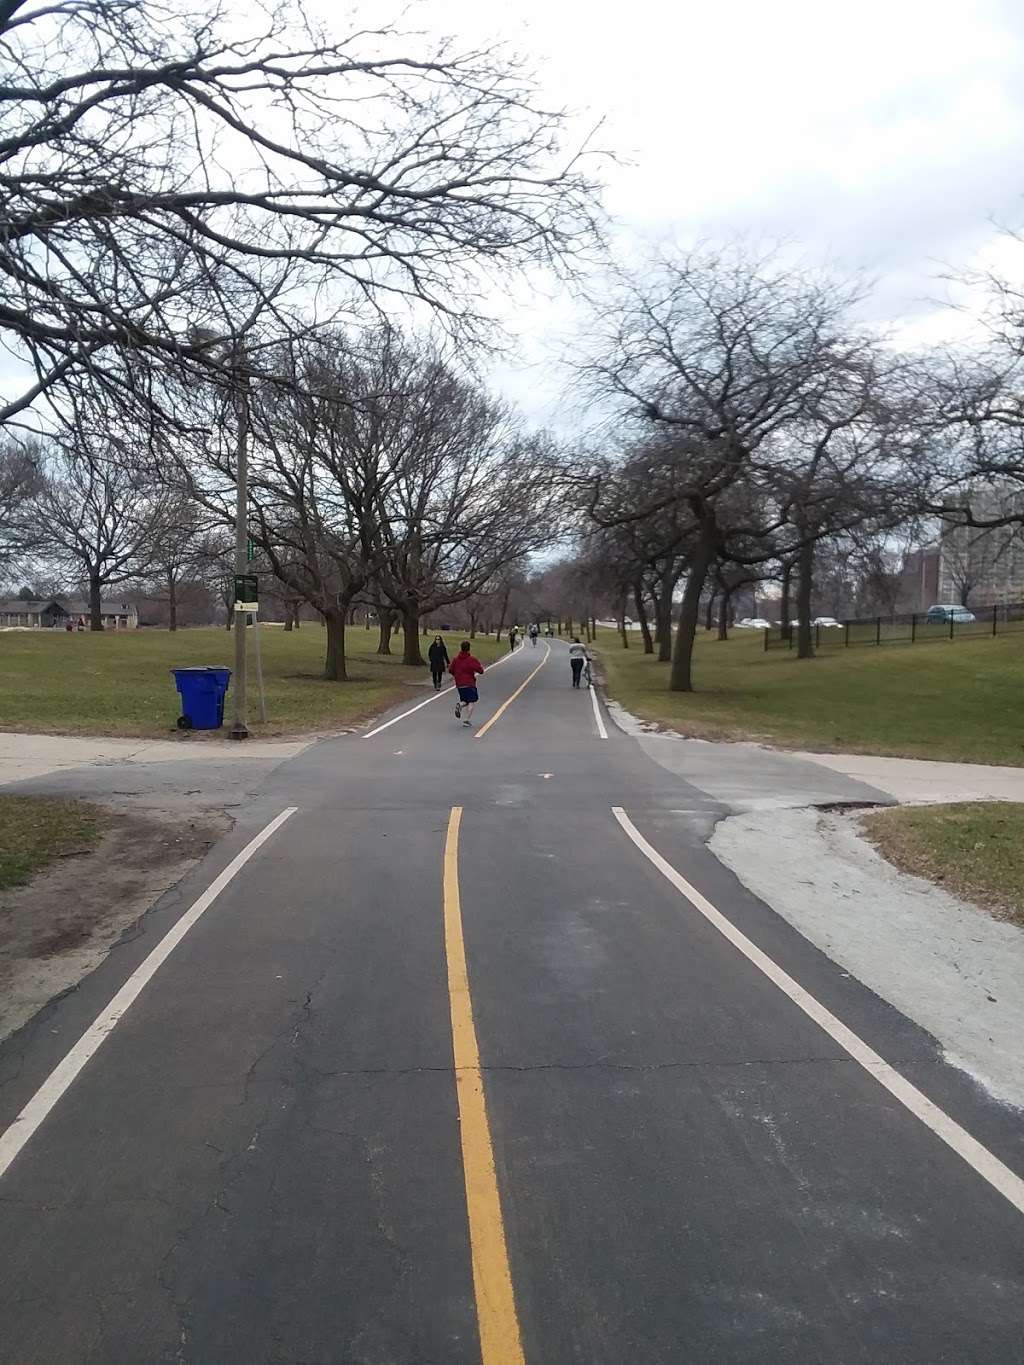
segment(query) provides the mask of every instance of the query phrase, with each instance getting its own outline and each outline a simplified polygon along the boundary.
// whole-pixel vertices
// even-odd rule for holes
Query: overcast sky
[[[928,300],[943,292],[935,277],[946,262],[963,265],[997,252],[991,219],[1024,225],[1024,3],[1020,0],[615,0],[424,0],[410,11],[411,22],[476,41],[482,36],[503,37],[538,61],[549,97],[606,120],[600,139],[632,163],[606,169],[607,199],[623,248],[636,238],[689,240],[738,234],[797,239],[811,258],[827,258],[848,269],[864,268],[879,280],[875,306],[881,319],[905,322],[909,340],[931,340],[949,326]],[[503,383],[541,417],[554,396],[544,353],[548,339],[567,323],[563,306],[527,296],[515,319],[531,366],[503,372]]]

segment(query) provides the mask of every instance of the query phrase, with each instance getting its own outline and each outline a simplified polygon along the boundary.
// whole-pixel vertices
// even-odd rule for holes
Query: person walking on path
[[[514,625],[509,631],[508,636],[510,652],[515,650],[517,639],[517,629]]]
[[[437,635],[429,648],[428,657],[434,689],[440,690],[443,677],[448,670],[450,664],[450,660],[442,635]]]
[[[579,688],[581,676],[585,665],[589,661],[589,656],[586,646],[582,644],[578,637],[575,637],[569,648],[569,655],[572,674],[572,688]]]
[[[459,699],[455,707],[455,718],[463,717],[463,726],[470,726],[474,707],[479,698],[476,683],[476,677],[485,673],[482,664],[472,655],[470,641],[462,641],[459,653],[451,663],[448,670],[452,675],[458,690]]]

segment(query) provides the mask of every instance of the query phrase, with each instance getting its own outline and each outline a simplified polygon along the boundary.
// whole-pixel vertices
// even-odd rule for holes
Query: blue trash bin
[[[219,729],[223,722],[224,701],[232,671],[224,667],[199,666],[171,670],[175,680],[176,688],[181,697],[182,713],[177,722],[179,729]]]

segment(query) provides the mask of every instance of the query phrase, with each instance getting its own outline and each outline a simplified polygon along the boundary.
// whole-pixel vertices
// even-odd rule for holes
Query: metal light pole
[[[248,378],[240,351],[236,350],[234,356],[234,367],[237,385],[236,500],[235,525],[235,564],[236,586],[238,577],[247,574],[247,453],[249,422]],[[228,736],[234,740],[247,739],[249,732],[246,724],[247,702],[247,626],[249,613],[237,610],[237,591],[234,617],[235,647],[235,662],[233,694],[233,722]]]

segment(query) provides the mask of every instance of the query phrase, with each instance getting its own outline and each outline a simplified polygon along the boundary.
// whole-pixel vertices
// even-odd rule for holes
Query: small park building
[[[0,601],[0,628],[52,629],[65,627],[69,620],[76,627],[80,619],[87,627],[91,618],[88,601],[56,598],[29,600],[15,598]],[[104,600],[101,603],[101,618],[104,629],[134,629],[138,627],[138,613],[135,604]]]

